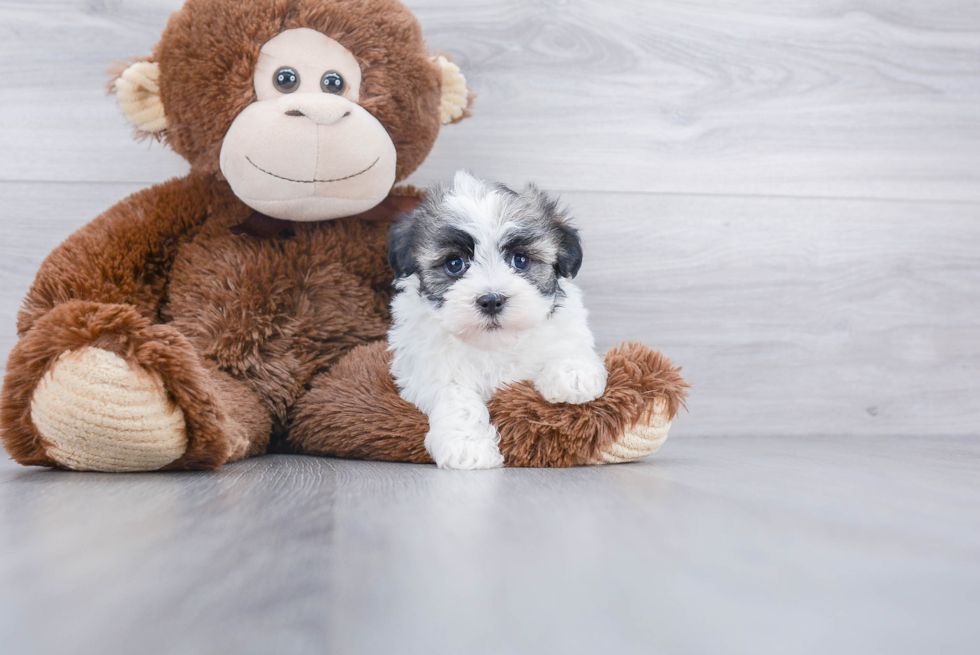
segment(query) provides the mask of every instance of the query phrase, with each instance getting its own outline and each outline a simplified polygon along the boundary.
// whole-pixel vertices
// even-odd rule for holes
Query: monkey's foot
[[[159,374],[145,370],[113,353],[96,347],[86,347],[62,354],[41,380],[31,399],[31,418],[46,446],[46,454],[61,466],[76,470],[116,472],[157,470],[175,461],[185,453],[188,442],[183,411],[168,396]]]
[[[625,430],[620,438],[600,451],[596,464],[622,463],[637,460],[655,453],[667,439],[671,423],[667,400],[659,399],[654,404],[653,411],[639,421],[632,427]]]

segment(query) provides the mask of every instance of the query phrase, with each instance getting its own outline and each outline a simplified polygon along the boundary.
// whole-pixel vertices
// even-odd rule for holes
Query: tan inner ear
[[[137,62],[126,69],[114,83],[120,106],[128,120],[140,131],[153,134],[167,130],[168,124],[160,94],[159,81],[159,65],[154,62]]]
[[[450,61],[445,56],[434,57],[434,62],[440,67],[442,78],[442,92],[440,108],[440,122],[445,125],[461,118],[468,104],[468,90],[465,77],[458,66]]]

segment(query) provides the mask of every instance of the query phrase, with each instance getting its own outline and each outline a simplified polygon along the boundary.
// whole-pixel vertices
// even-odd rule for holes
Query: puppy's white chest
[[[461,361],[471,363],[458,371],[459,377],[452,382],[478,392],[485,401],[489,401],[495,390],[511,383],[534,378],[539,374],[545,362],[529,348],[510,348],[491,351],[481,350],[466,346],[464,352],[460,353]]]

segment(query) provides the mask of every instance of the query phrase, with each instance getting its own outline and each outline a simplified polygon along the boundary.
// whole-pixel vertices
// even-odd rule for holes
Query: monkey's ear
[[[450,61],[444,56],[440,55],[433,58],[433,61],[440,71],[442,82],[441,86],[442,90],[440,109],[440,120],[443,125],[457,122],[469,116],[468,109],[472,99],[468,91],[465,77],[457,65]]]
[[[159,65],[155,62],[140,61],[128,66],[113,82],[112,87],[118,96],[120,106],[126,117],[140,133],[150,136],[157,135],[167,129],[168,123],[160,94],[159,81]]]

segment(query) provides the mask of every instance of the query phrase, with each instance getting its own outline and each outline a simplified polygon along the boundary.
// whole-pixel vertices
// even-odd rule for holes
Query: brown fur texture
[[[167,300],[160,316],[187,337],[201,355],[254,390],[273,419],[274,431],[283,437],[288,411],[316,372],[329,368],[341,355],[356,346],[384,338],[387,329],[390,274],[383,254],[388,224],[347,219],[294,225],[294,237],[265,240],[231,235],[228,228],[248,211],[230,192],[213,202],[221,211],[204,225],[199,235],[182,247],[173,265]]]
[[[603,397],[582,405],[548,404],[528,381],[499,390],[490,403],[491,421],[500,432],[500,448],[508,467],[566,467],[598,463],[601,452],[634,425],[648,417],[662,401],[671,420],[683,405],[688,385],[666,357],[640,344],[627,343],[608,352],[605,360],[610,377]],[[309,393],[297,403],[291,435],[292,442],[299,452],[316,455],[425,463],[432,463],[423,445],[428,428],[428,418],[400,396],[389,371],[391,355],[382,341],[355,349],[330,371],[315,378]]]
[[[132,306],[142,315],[155,320],[163,299],[172,263],[180,245],[196,233],[208,215],[211,180],[196,174],[141,191],[124,200],[73,234],[49,255],[42,264],[18,317],[18,335],[24,336],[43,315],[59,304],[78,299],[103,303],[124,303]]]
[[[152,58],[161,66],[161,91],[170,126],[163,139],[192,164],[191,174],[134,194],[73,234],[44,261],[18,317],[19,342],[10,355],[0,401],[0,430],[5,449],[22,464],[56,466],[31,418],[31,401],[39,381],[64,352],[102,347],[161,379],[164,392],[184,411],[189,449],[166,469],[210,469],[236,459],[276,450],[417,462],[429,461],[422,444],[427,421],[416,409],[398,397],[390,378],[384,343],[392,281],[385,248],[389,216],[419,195],[413,188],[393,191],[397,198],[366,217],[297,224],[279,237],[262,239],[230,232],[253,213],[233,192],[216,167],[223,136],[236,115],[254,99],[252,72],[260,46],[285,28],[312,27],[336,39],[356,56],[363,70],[362,103],[389,130],[397,149],[399,179],[411,173],[427,155],[439,130],[440,79],[411,14],[396,0],[192,0],[172,17]],[[673,413],[683,398],[683,383],[666,359],[633,345],[610,354],[610,392],[600,401],[581,407],[547,405],[524,384],[500,392],[491,404],[509,466],[563,466],[595,462],[597,453],[647,412],[653,399],[666,398]]]
[[[500,446],[507,466],[538,467],[564,467],[598,463],[601,453],[628,430],[654,413],[658,400],[665,401],[667,414],[672,421],[684,403],[689,385],[680,377],[680,369],[660,353],[638,343],[625,343],[611,350],[605,355],[605,364],[609,373],[606,390],[600,398],[582,405],[550,404],[544,400],[530,382],[520,382],[496,393],[490,404],[491,421],[498,428],[501,439]]]
[[[292,443],[298,452],[314,455],[421,463],[433,462],[424,448],[424,438],[428,428],[428,418],[413,405],[400,397],[389,372],[390,357],[384,340],[354,350],[329,371],[317,376],[312,382],[310,391],[296,404],[290,432]]]

